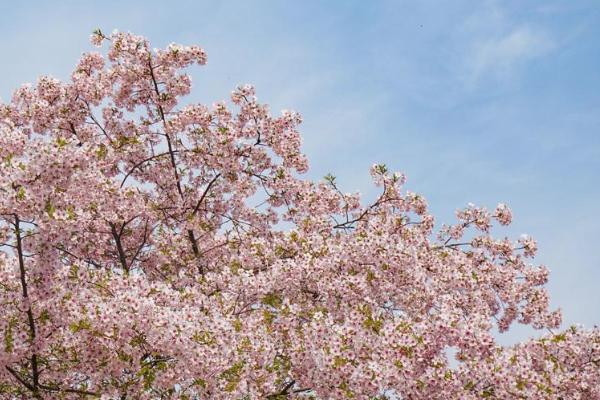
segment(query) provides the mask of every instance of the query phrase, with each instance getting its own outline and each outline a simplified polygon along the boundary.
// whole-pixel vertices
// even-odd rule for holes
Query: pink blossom
[[[525,262],[538,248],[529,236],[514,240],[491,237],[495,221],[504,226],[512,221],[510,209],[501,203],[493,213],[471,204],[457,212],[457,222],[437,229],[424,196],[405,190],[405,176],[377,163],[370,171],[379,193],[371,203],[341,189],[332,174],[317,183],[302,177],[309,164],[301,151],[300,114],[286,110],[274,115],[249,84],[234,89],[229,103],[188,104],[184,98],[192,88],[186,68],[207,63],[201,47],[174,44],[154,51],[144,37],[116,31],[107,36],[96,30],[91,42],[108,46],[105,54],[84,53],[67,82],[45,76],[16,90],[10,103],[0,105],[0,330],[0,392],[6,399],[118,399],[257,399],[261,398],[372,399],[387,393],[404,399],[555,398],[600,399],[600,330],[573,327],[512,346],[499,346],[492,334],[522,322],[545,332],[560,326],[561,312],[550,308],[547,290],[548,268]],[[456,361],[448,360],[448,349],[456,349]]]

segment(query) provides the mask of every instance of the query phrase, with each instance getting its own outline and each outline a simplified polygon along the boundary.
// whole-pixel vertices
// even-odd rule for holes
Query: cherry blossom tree
[[[316,183],[300,177],[309,167],[300,150],[299,114],[288,110],[274,117],[265,104],[259,103],[251,86],[237,87],[228,101],[207,105],[181,103],[192,87],[185,68],[206,63],[206,53],[197,46],[173,45],[154,51],[143,37],[117,32],[107,35],[98,30],[92,36],[93,45],[108,47],[106,53],[84,53],[67,83],[45,76],[16,90],[11,102],[0,105],[0,361],[0,395],[7,399],[416,399],[526,398],[531,399],[600,399],[600,330],[571,327],[559,332],[560,312],[548,309],[547,267],[531,264],[537,245],[530,236],[514,240],[492,237],[492,224],[507,225],[513,216],[503,203],[491,211],[471,205],[458,212],[455,225],[436,227],[423,197],[404,189],[405,177],[378,164],[370,172],[381,194],[365,206],[357,193],[344,193],[331,175]],[[498,346],[492,334],[505,331],[516,322],[544,330],[542,337],[511,347]]]

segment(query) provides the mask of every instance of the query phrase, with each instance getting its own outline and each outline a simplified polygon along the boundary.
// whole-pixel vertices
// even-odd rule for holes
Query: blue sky
[[[551,267],[550,291],[553,305],[563,307],[565,324],[579,322],[589,326],[600,323],[600,184],[600,4],[596,1],[278,1],[100,1],[0,2],[0,98],[7,100],[19,84],[33,81],[42,73],[66,79],[81,52],[93,50],[87,38],[97,26],[108,32],[115,28],[147,36],[156,48],[172,42],[203,45],[209,56],[208,66],[193,70],[194,92],[189,101],[211,102],[225,98],[238,83],[254,83],[260,99],[270,104],[274,113],[282,109],[295,109],[303,114],[304,149],[311,161],[310,177],[318,179],[331,171],[346,191],[360,190],[369,199],[375,195],[367,170],[372,163],[381,162],[408,175],[408,189],[425,195],[438,222],[451,222],[455,209],[471,202],[492,208],[501,200],[512,207],[516,223],[501,234],[531,234],[538,240],[540,251],[537,261]],[[500,340],[508,344],[532,334],[529,329],[516,329]]]

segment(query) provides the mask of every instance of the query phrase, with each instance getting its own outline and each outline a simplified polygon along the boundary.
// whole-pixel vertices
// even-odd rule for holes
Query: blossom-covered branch
[[[16,90],[10,103],[0,105],[0,308],[0,397],[52,399],[280,399],[285,398],[356,399],[600,398],[600,331],[575,327],[559,332],[561,312],[549,308],[547,267],[531,263],[538,246],[529,235],[515,240],[493,236],[494,224],[510,225],[513,213],[502,203],[492,211],[471,205],[457,212],[457,224],[436,228],[424,197],[404,189],[405,177],[379,164],[370,169],[374,182],[383,189],[375,201],[365,204],[358,193],[343,193],[332,175],[317,183],[301,177],[309,166],[301,150],[300,115],[290,110],[273,115],[248,84],[235,89],[229,99],[210,106],[183,102],[192,87],[186,68],[207,63],[201,47],[171,44],[164,49],[152,49],[145,38],[129,33],[95,31],[91,41],[107,51],[84,54],[67,82],[45,76]],[[554,333],[511,347],[498,346],[492,334],[509,329],[516,322]],[[455,349],[456,361],[449,361],[449,349]]]

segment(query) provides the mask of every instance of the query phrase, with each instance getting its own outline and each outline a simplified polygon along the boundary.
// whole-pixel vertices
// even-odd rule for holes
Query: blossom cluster
[[[0,397],[10,399],[281,399],[285,398],[356,399],[600,398],[600,331],[574,327],[560,332],[560,311],[549,309],[548,268],[531,263],[538,246],[528,235],[516,240],[492,236],[493,225],[510,225],[513,213],[502,203],[493,211],[471,205],[457,212],[457,223],[437,229],[424,197],[404,189],[405,176],[375,164],[370,171],[381,195],[366,205],[357,193],[343,193],[332,174],[319,183],[300,177],[309,165],[301,151],[300,114],[288,110],[275,117],[249,84],[236,88],[228,100],[208,105],[183,103],[192,86],[186,68],[207,63],[201,47],[172,44],[165,49],[152,49],[145,38],[128,33],[96,31],[92,36],[92,44],[109,47],[105,53],[84,53],[68,82],[46,77],[16,90],[11,102],[0,105],[0,334]],[[554,333],[511,347],[500,347],[494,339],[495,330],[506,331],[516,322]],[[449,349],[455,349],[455,360],[449,360]]]

